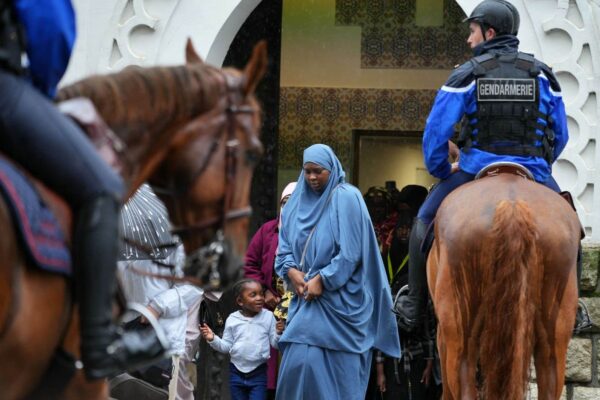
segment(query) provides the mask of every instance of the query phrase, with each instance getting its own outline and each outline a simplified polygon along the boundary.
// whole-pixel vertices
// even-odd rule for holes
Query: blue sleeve
[[[557,95],[553,95],[550,110],[550,114],[553,120],[553,124],[549,127],[554,130],[555,135],[554,152],[554,160],[556,160],[564,149],[569,139],[565,107],[561,96]]]
[[[278,345],[280,337],[276,330],[276,321],[274,316],[271,312],[270,318],[269,329],[269,340],[270,344],[274,349],[278,349]]]
[[[222,339],[214,333],[214,339],[210,342],[207,342],[211,348],[221,353],[229,354],[233,345],[233,335],[231,326],[228,324],[228,320],[226,320],[225,328]]]
[[[336,256],[332,259],[331,263],[320,270],[319,272],[322,278],[324,288],[331,291],[336,290],[344,286],[354,273],[362,257],[363,241],[363,221],[360,201],[357,193],[342,187],[338,189],[334,199],[336,207],[332,207],[336,211],[339,229],[336,233],[339,237],[338,242],[339,250]]]
[[[448,160],[448,141],[453,136],[455,124],[460,121],[466,110],[466,101],[469,95],[473,93],[472,86],[470,85],[466,88],[458,88],[442,87],[436,96],[433,107],[427,119],[423,139],[423,153],[426,166],[431,175],[442,180],[450,176],[451,166]]]
[[[26,50],[29,61],[30,74],[33,85],[49,97],[54,97],[58,83],[64,74],[66,70],[75,40],[76,28],[74,11],[70,0],[15,0],[15,7],[18,18],[24,28],[26,37]]]

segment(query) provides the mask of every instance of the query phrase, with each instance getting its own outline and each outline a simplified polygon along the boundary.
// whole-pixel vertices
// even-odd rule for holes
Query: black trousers
[[[75,123],[59,112],[53,103],[22,78],[0,69],[0,151],[14,160],[66,200],[76,212],[81,205],[100,195],[109,195],[121,201],[124,190],[122,180],[100,157],[91,143]]]

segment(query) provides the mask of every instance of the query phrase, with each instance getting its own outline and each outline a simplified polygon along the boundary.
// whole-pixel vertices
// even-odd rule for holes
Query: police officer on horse
[[[531,55],[519,51],[517,35],[520,21],[518,12],[512,4],[504,0],[483,0],[465,21],[469,23],[470,34],[467,40],[475,56],[454,70],[437,95],[426,125],[423,138],[423,149],[426,165],[430,173],[440,180],[420,209],[412,228],[409,246],[409,294],[397,309],[400,315],[399,324],[407,331],[413,331],[422,320],[428,294],[426,272],[427,254],[422,251],[421,245],[441,203],[448,194],[461,185],[471,181],[482,168],[494,162],[512,162],[527,167],[537,182],[558,193],[560,189],[551,174],[552,163],[557,159],[568,141],[567,120],[559,83],[549,67]],[[448,142],[454,134],[454,125],[462,119],[462,130],[459,137],[460,155],[459,162],[449,164],[448,159]],[[590,321],[580,308],[577,320],[580,325]]]
[[[99,379],[131,367],[152,361],[162,356],[166,345],[153,331],[121,333],[112,322],[112,306],[115,284],[119,212],[124,190],[122,180],[103,161],[78,127],[58,111],[49,98],[53,97],[59,80],[65,72],[75,38],[75,16],[70,0],[25,1],[21,0],[0,0],[0,151],[7,155],[65,199],[74,211],[73,249],[77,282],[77,297],[80,313],[82,359],[88,379]]]

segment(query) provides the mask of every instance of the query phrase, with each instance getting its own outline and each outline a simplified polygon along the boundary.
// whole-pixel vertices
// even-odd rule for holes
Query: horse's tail
[[[483,399],[523,399],[527,386],[533,342],[533,325],[536,303],[534,280],[540,263],[536,242],[537,234],[530,209],[526,203],[519,200],[515,202],[503,200],[499,203],[496,209],[491,233],[489,240],[491,248],[484,258],[490,260],[484,264],[487,289],[482,293],[483,317],[481,334],[480,363],[483,379]]]

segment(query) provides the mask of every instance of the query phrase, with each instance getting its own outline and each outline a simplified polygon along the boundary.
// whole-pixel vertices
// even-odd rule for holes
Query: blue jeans
[[[232,400],[266,400],[267,382],[267,365],[266,362],[247,374],[240,371],[230,362],[230,392]]]
[[[430,224],[433,220],[436,214],[438,209],[442,202],[448,194],[458,187],[473,180],[474,176],[463,171],[459,171],[452,174],[447,178],[436,184],[429,194],[419,210],[417,218],[426,224]],[[551,175],[545,183],[540,183],[558,193],[560,189],[558,185]]]

